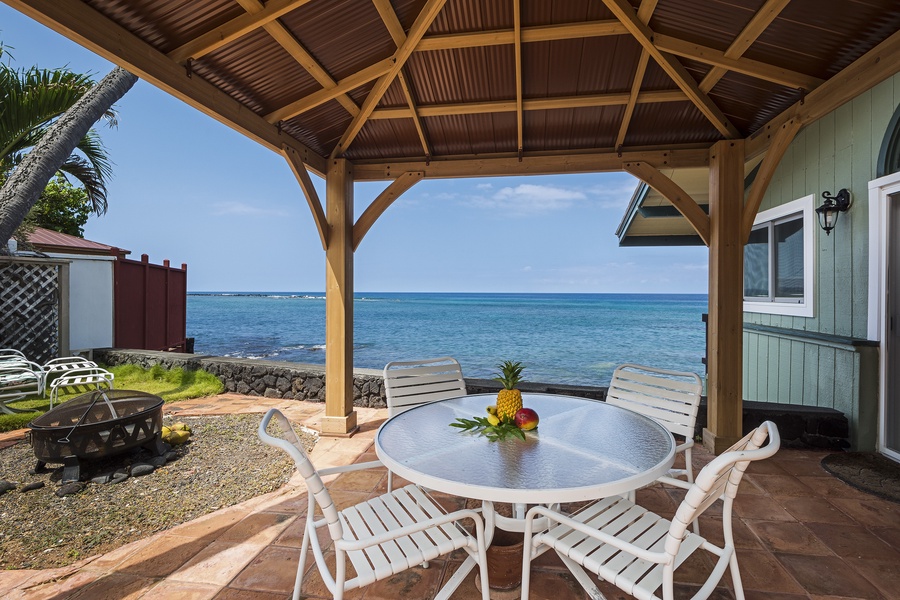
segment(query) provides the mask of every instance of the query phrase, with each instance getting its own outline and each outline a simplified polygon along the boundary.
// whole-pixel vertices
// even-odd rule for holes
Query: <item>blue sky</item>
[[[361,291],[656,293],[706,293],[708,251],[704,248],[620,248],[614,233],[637,181],[626,173],[604,174],[424,181],[413,187],[378,220],[361,244],[355,258],[355,289]],[[187,263],[190,291],[320,291],[324,289],[324,256],[305,198],[283,158],[141,80],[118,104],[119,129],[100,129],[114,164],[114,177],[109,186],[109,210],[103,217],[92,217],[85,228],[85,238],[131,250],[133,259],[146,252],[152,262]],[[17,67],[63,68],[103,77],[114,65],[10,8],[0,4],[0,38]],[[386,187],[387,183],[356,183],[355,208],[357,216]],[[313,180],[324,200],[324,181],[314,175]]]

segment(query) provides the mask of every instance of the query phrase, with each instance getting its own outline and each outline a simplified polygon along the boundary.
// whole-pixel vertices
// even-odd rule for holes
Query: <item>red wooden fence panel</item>
[[[115,287],[115,346],[119,348],[186,351],[186,321],[187,265],[182,264],[180,269],[170,267],[168,259],[161,265],[150,264],[148,255],[143,254],[140,261],[120,258],[116,260],[114,269]]]

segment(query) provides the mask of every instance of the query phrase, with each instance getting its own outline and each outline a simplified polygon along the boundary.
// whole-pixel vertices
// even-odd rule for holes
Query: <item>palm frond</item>
[[[107,192],[104,181],[92,164],[76,154],[72,154],[63,164],[60,168],[61,172],[78,180],[83,186],[91,204],[93,212],[99,216],[105,213],[107,209]]]

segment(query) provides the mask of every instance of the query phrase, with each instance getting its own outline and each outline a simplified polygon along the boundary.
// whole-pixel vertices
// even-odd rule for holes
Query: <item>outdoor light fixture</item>
[[[840,212],[848,211],[852,203],[850,192],[846,189],[841,189],[836,195],[832,196],[830,192],[826,191],[821,194],[825,200],[821,206],[815,209],[819,219],[820,226],[826,233],[826,235],[830,235],[830,231],[834,228]]]

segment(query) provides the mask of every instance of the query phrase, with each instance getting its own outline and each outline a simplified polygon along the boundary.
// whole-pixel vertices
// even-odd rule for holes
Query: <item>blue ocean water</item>
[[[708,309],[707,295],[603,294],[376,293],[357,294],[354,305],[355,336],[354,361],[355,367],[381,369],[389,361],[450,355],[456,357],[468,377],[491,378],[500,360],[517,360],[526,365],[525,380],[582,385],[607,385],[616,364],[631,362],[704,373],[705,326],[700,317]],[[325,295],[312,293],[191,293],[187,300],[187,335],[195,338],[195,352],[201,354],[325,364]]]

